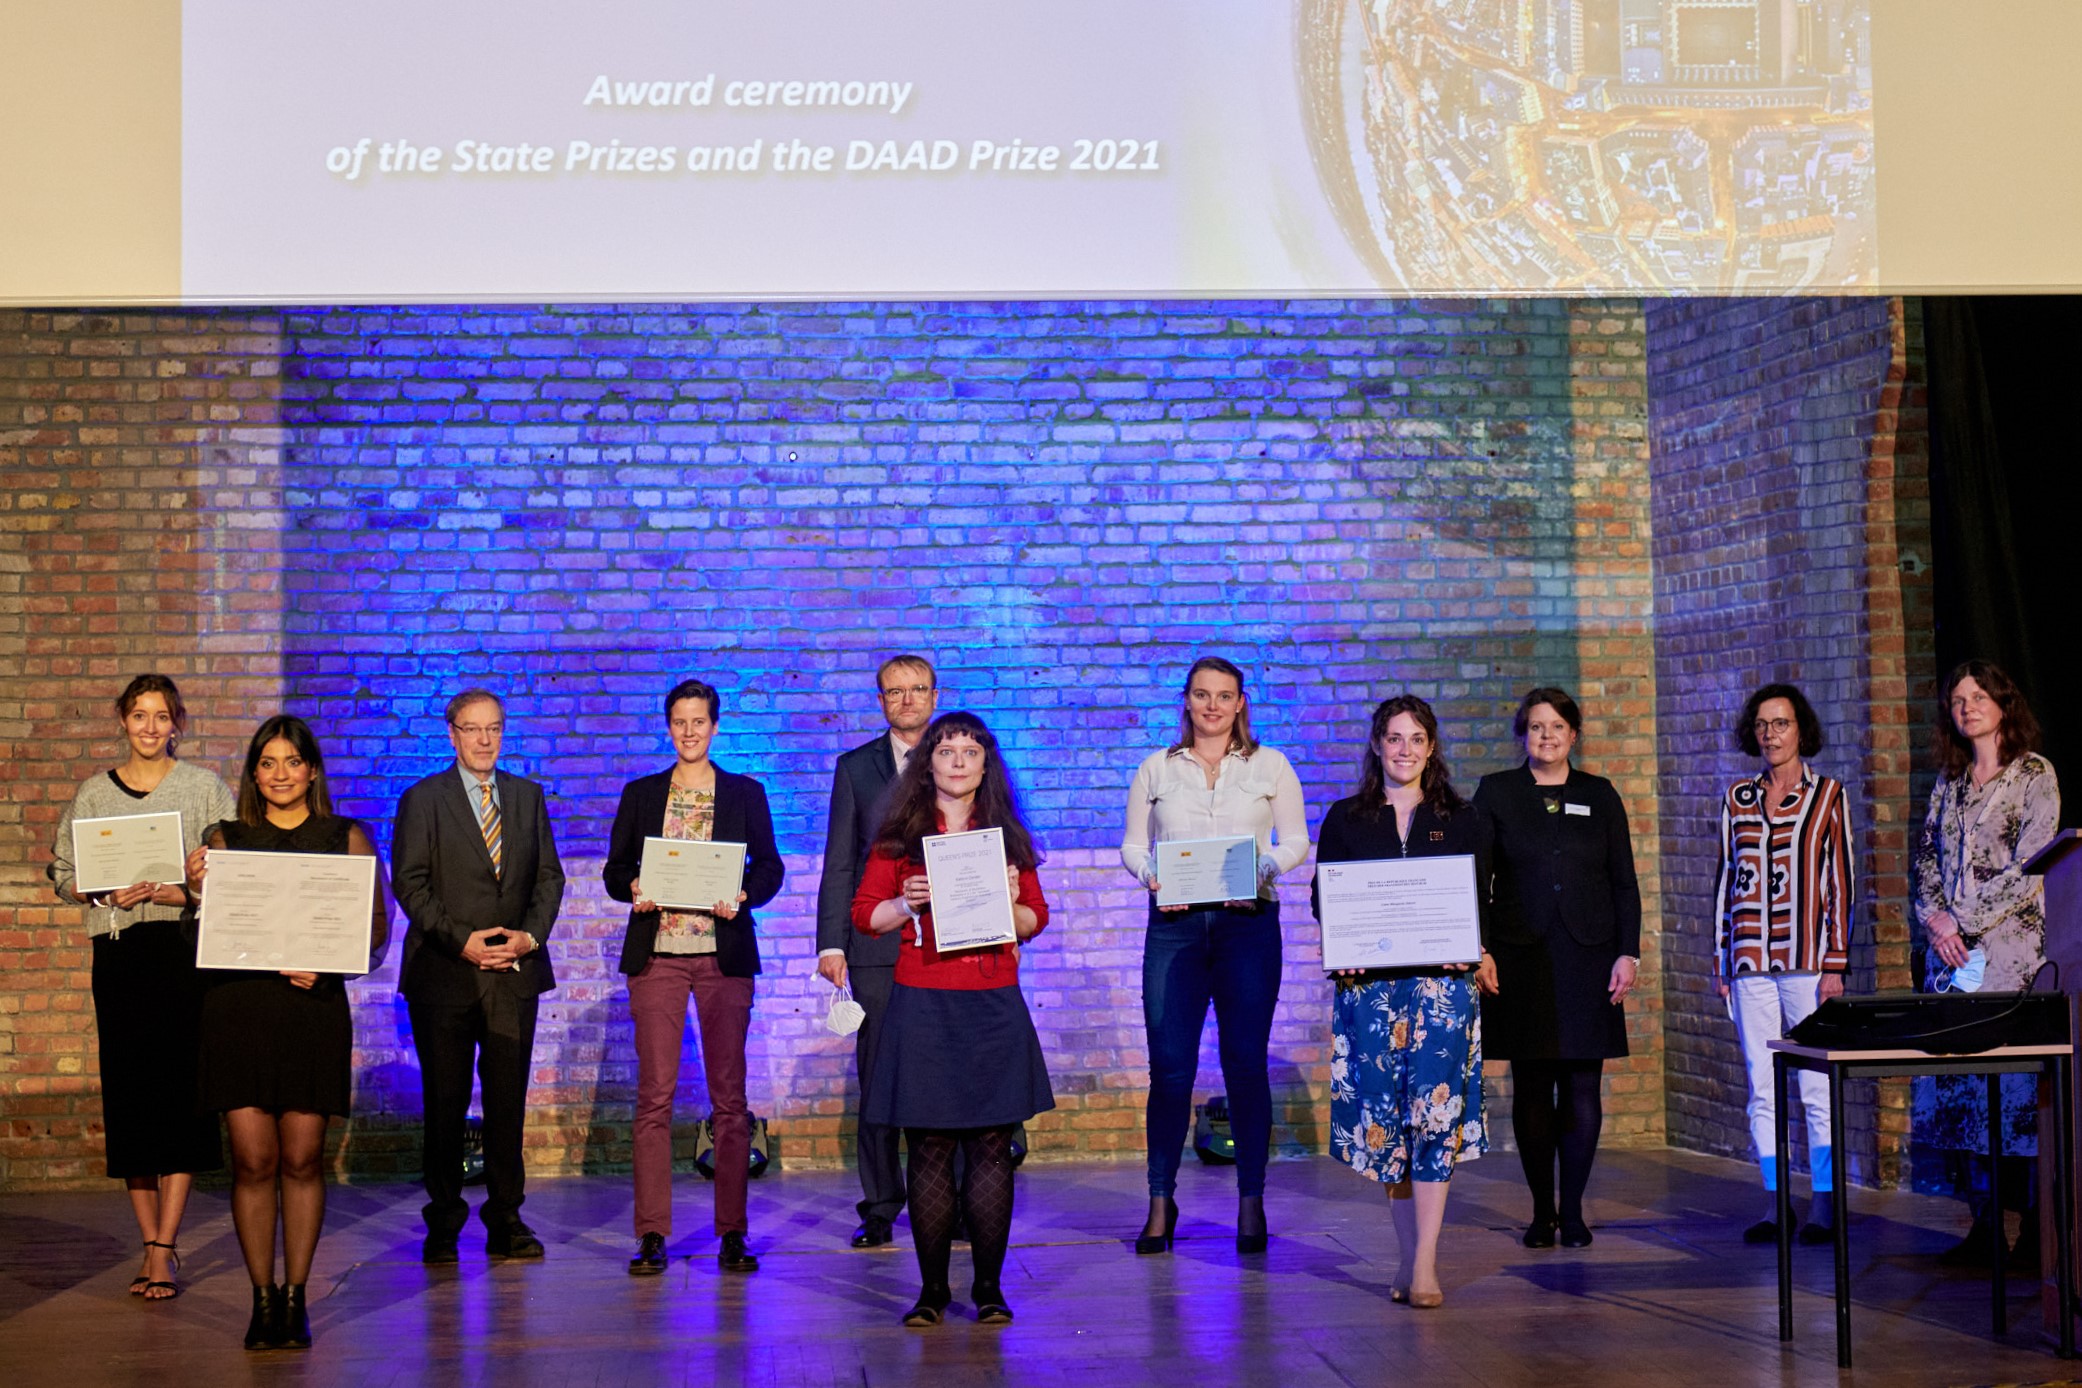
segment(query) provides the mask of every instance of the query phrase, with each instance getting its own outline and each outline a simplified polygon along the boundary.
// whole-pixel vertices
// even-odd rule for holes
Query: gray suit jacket
[[[399,989],[407,998],[465,1003],[476,997],[481,971],[460,957],[469,934],[487,928],[529,932],[538,946],[510,973],[491,975],[497,986],[514,988],[523,996],[538,995],[556,986],[553,971],[545,949],[560,906],[565,881],[553,840],[544,792],[537,783],[500,771],[503,870],[495,874],[481,828],[455,767],[450,765],[411,786],[400,801],[392,841],[393,891],[411,924],[404,945]]]
[[[876,937],[855,930],[851,917],[852,900],[862,877],[884,807],[882,801],[897,772],[887,732],[841,755],[836,764],[828,818],[827,839],[818,899],[817,949],[844,949],[850,966],[893,967],[901,948],[900,931]]]

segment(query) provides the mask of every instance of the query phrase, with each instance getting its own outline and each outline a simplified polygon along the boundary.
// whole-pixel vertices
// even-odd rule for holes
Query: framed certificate
[[[175,883],[185,881],[185,858],[182,819],[178,811],[128,816],[76,819],[71,823],[75,889],[81,895],[94,895],[143,883]]]
[[[1002,831],[994,828],[924,838],[925,868],[930,883],[934,941],[939,952],[946,953],[1016,942],[1017,937],[1007,881],[1007,866]]]
[[[1254,836],[1244,835],[1185,841],[1160,842],[1154,847],[1153,864],[1159,885],[1157,905],[1170,906],[1256,899],[1258,892],[1257,842]]]
[[[1421,966],[1479,962],[1481,952],[1475,862],[1471,855],[1436,856],[1319,864],[1316,884],[1325,970]]]
[[[378,859],[372,856],[209,850],[199,917],[197,967],[211,969],[282,970],[359,975],[368,969]]]
[[[747,845],[743,843],[701,841],[646,837],[638,879],[644,897],[657,905],[677,911],[711,912],[720,903],[734,903],[741,889]]]

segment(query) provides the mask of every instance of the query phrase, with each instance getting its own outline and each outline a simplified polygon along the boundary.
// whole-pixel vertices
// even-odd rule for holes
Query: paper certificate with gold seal
[[[178,883],[185,879],[181,814],[175,811],[140,815],[76,819],[71,823],[75,889],[82,896],[97,895],[143,883]]]
[[[1319,864],[1316,887],[1321,924],[1323,967],[1327,970],[1415,967],[1479,962],[1481,951],[1475,860],[1470,854]]]
[[[638,881],[645,899],[670,910],[711,912],[720,904],[734,904],[741,889],[747,846],[743,843],[701,841],[646,837]]]
[[[360,974],[368,969],[378,859],[365,855],[282,853],[210,849],[199,917],[196,964],[198,968]]]

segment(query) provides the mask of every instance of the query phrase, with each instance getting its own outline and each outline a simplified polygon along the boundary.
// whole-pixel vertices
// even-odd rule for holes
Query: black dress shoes
[[[746,1234],[733,1231],[723,1235],[721,1247],[718,1254],[718,1264],[721,1271],[735,1273],[749,1273],[758,1270],[759,1260],[746,1248]]]
[[[972,1296],[978,1323],[985,1325],[1000,1325],[1010,1323],[1014,1318],[1013,1312],[1007,1303],[1001,1290],[996,1283],[978,1283],[972,1287]]]
[[[1835,1239],[1835,1227],[1833,1223],[1823,1223],[1812,1221],[1801,1222],[1796,1231],[1796,1240],[1800,1245],[1817,1246],[1833,1244]]]
[[[486,1251],[488,1256],[513,1259],[539,1259],[545,1256],[544,1246],[529,1226],[517,1219],[508,1224],[491,1230],[487,1235]]]
[[[1559,1225],[1557,1220],[1550,1218],[1536,1218],[1528,1227],[1521,1239],[1523,1246],[1529,1249],[1550,1249],[1556,1246]]]
[[[915,1328],[926,1328],[941,1324],[946,1310],[951,1303],[951,1291],[945,1284],[923,1287],[916,1302],[902,1318],[903,1326]]]
[[[1756,1245],[1775,1243],[1778,1237],[1779,1226],[1774,1219],[1766,1218],[1757,1221],[1744,1230],[1742,1237],[1745,1244]]]
[[[1594,1237],[1586,1224],[1580,1220],[1563,1220],[1559,1226],[1558,1233],[1560,1245],[1565,1248],[1576,1249],[1591,1246]]]
[[[454,1234],[429,1233],[424,1239],[422,1247],[422,1263],[429,1265],[450,1265],[459,1262],[459,1237]]]
[[[661,1234],[653,1232],[642,1235],[637,1253],[629,1260],[628,1271],[631,1276],[652,1276],[662,1274],[666,1269],[665,1237]]]
[[[855,1230],[850,1241],[853,1248],[860,1249],[874,1248],[886,1245],[894,1241],[893,1227],[890,1221],[874,1216],[869,1216]]]

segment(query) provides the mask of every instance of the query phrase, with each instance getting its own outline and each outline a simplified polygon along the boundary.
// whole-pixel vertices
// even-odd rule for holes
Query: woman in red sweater
[[[904,1317],[905,1325],[935,1326],[950,1303],[949,1260],[958,1214],[965,1214],[973,1256],[973,1300],[979,1322],[999,1325],[1014,1318],[998,1284],[1008,1246],[1013,1200],[1011,1141],[1016,1125],[1055,1106],[1040,1046],[1018,982],[1019,943],[942,954],[937,947],[922,841],[928,836],[994,828],[1002,831],[1016,935],[1022,944],[1041,931],[1049,913],[1036,872],[1039,856],[1020,816],[996,740],[976,715],[953,711],[932,722],[890,793],[889,807],[851,910],[856,929],[878,935],[901,930],[903,939],[881,1041],[862,1101],[862,1121],[905,1129],[912,1231],[923,1284],[916,1304]],[[966,1164],[966,1188],[958,1193],[953,1162],[958,1149]]]

